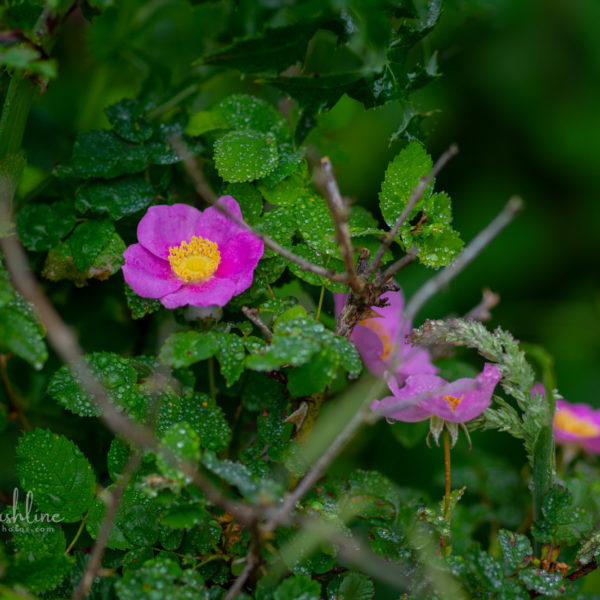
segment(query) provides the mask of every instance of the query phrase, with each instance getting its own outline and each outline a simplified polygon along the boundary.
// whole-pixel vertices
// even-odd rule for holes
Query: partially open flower
[[[432,375],[414,375],[408,377],[404,386],[400,388],[395,380],[391,379],[387,383],[393,395],[373,403],[372,409],[392,420],[411,422],[421,421],[434,416],[449,422],[464,423],[478,417],[490,404],[494,389],[502,377],[498,366],[486,363],[482,372],[474,378],[463,378],[450,383],[439,377]]]
[[[556,405],[556,410],[553,421],[553,427],[555,438],[558,443],[571,444],[577,444],[582,446],[586,449],[591,452],[600,454],[600,412],[586,404],[571,404],[562,400],[557,400]]]
[[[262,240],[235,223],[215,207],[210,207],[203,211],[186,204],[151,206],[138,224],[137,233],[139,243],[129,246],[124,254],[126,263],[122,268],[125,280],[137,295],[148,298],[158,298],[166,308],[175,308],[187,305],[198,306],[224,305],[251,285],[255,268],[264,251]],[[242,219],[241,210],[236,200],[230,196],[224,196],[217,201],[237,218]]]
[[[426,349],[416,347],[405,341],[405,336],[411,331],[411,323],[403,320],[404,302],[402,291],[384,293],[381,298],[387,301],[388,305],[384,307],[371,307],[371,315],[360,321],[355,327],[351,337],[366,366],[374,375],[382,377],[390,366],[396,346],[398,343],[396,377],[401,385],[408,376],[416,374],[434,374],[439,371],[431,362],[431,357]],[[336,314],[340,313],[345,302],[346,294],[334,294]]]

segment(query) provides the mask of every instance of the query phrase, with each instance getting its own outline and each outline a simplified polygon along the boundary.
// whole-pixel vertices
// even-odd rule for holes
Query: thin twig
[[[372,401],[382,390],[385,385],[383,381],[376,381],[365,394],[365,399],[359,408],[301,480],[293,491],[285,499],[283,503],[273,514],[264,528],[268,531],[272,530],[278,525],[285,521],[298,502],[304,497],[323,474],[326,469],[365,421],[365,415],[369,412]]]
[[[458,257],[449,265],[425,283],[412,297],[405,310],[405,320],[412,322],[419,311],[429,299],[459,274],[468,264],[473,261],[489,243],[510,223],[522,207],[522,199],[513,196],[508,202],[504,208],[490,224],[486,227],[466,246]]]
[[[253,309],[246,306],[243,306],[241,310],[248,319],[261,330],[267,339],[272,340],[273,334],[267,326],[262,320],[259,315],[257,309]]]
[[[321,181],[325,189],[327,202],[335,225],[336,237],[342,259],[344,263],[347,276],[347,281],[350,286],[355,292],[360,293],[365,283],[357,277],[354,264],[354,251],[352,245],[348,221],[349,213],[347,202],[342,198],[329,156],[321,158]]]
[[[416,204],[422,197],[428,186],[444,167],[452,157],[458,153],[458,149],[456,145],[452,145],[446,152],[444,152],[436,162],[428,175],[420,179],[418,184],[412,191],[408,201],[402,212],[398,217],[394,225],[387,234],[380,247],[374,256],[368,271],[368,276],[370,276],[380,267],[382,259],[385,253],[390,247],[397,235],[402,225],[408,217]]]
[[[413,262],[418,257],[418,249],[416,245],[413,245],[408,251],[406,255],[396,261],[391,265],[381,274],[377,276],[374,282],[374,288],[381,288],[384,284],[401,270]]]
[[[123,494],[127,486],[131,481],[140,464],[141,455],[135,452],[130,455],[120,478],[109,495],[104,516],[91,552],[84,572],[72,596],[72,600],[83,600],[87,595],[101,567],[101,562],[104,554]]]
[[[231,600],[235,598],[241,591],[244,585],[250,576],[253,570],[254,570],[255,564],[249,552],[246,558],[246,564],[243,569],[229,589],[226,594],[223,598],[223,600]]]
[[[489,311],[499,303],[501,297],[496,293],[492,292],[489,288],[484,288],[482,295],[483,296],[481,302],[467,313],[465,314],[464,319],[469,319],[481,321],[486,321],[490,319],[491,315]]]
[[[208,184],[194,157],[189,151],[186,145],[180,137],[172,136],[169,141],[181,160],[186,171],[193,181],[197,193],[234,223],[262,240],[265,245],[285,258],[299,265],[302,270],[311,272],[336,282],[347,283],[347,273],[341,273],[315,265],[285,248],[267,235],[252,227],[232,213],[218,201],[217,197]]]

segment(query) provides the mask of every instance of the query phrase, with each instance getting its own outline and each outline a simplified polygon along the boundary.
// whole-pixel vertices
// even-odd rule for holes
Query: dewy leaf
[[[156,189],[141,175],[119,177],[108,181],[97,181],[88,183],[78,189],[76,193],[75,205],[78,211],[83,212],[89,210],[99,213],[107,213],[113,220],[117,220],[127,215],[133,214],[147,207],[156,195]]]
[[[273,137],[251,130],[233,131],[218,139],[215,145],[215,163],[218,173],[225,181],[235,183],[255,180],[267,175],[276,167],[278,159],[277,143]]]
[[[186,422],[182,421],[171,426],[161,438],[161,449],[166,450],[177,460],[195,462],[199,460],[200,456],[200,440],[198,435],[194,429]],[[179,471],[176,466],[161,453],[157,454],[157,464],[163,474],[167,477],[174,480],[179,480],[188,482],[189,478]]]
[[[125,295],[128,307],[131,311],[133,320],[142,318],[147,315],[155,312],[160,309],[162,305],[158,299],[143,298],[137,295],[128,284],[125,283]]]
[[[230,195],[236,199],[240,207],[244,221],[250,225],[254,225],[258,220],[263,208],[263,201],[260,193],[253,185],[246,183],[231,183],[225,189],[223,195]]]
[[[185,332],[179,332],[168,337],[161,349],[159,355],[159,359],[162,363],[175,368],[185,367],[213,356],[219,349],[219,344],[215,336],[212,332],[203,333],[194,331],[189,331]]]
[[[289,129],[284,119],[274,106],[264,100],[245,94],[235,94],[229,96],[220,103],[217,108],[231,129],[240,130],[254,130],[265,134],[272,135],[279,139],[289,136]]]
[[[215,331],[214,334],[216,338],[218,346],[216,357],[219,362],[221,373],[224,376],[228,387],[232,385],[239,379],[243,371],[245,355],[244,345],[240,337],[234,334]]]
[[[205,56],[200,60],[205,64],[235,68],[244,73],[257,73],[267,71],[274,71],[278,72],[304,58],[308,41],[319,26],[320,21],[309,22],[267,30],[259,35],[238,40],[226,48]]]
[[[88,366],[105,388],[110,399],[117,405],[139,416],[144,402],[135,385],[137,378],[136,372],[127,359],[116,354],[105,352],[87,354],[85,359]],[[65,365],[56,371],[52,377],[48,386],[48,393],[60,404],[72,412],[81,416],[99,416],[99,411],[91,396],[84,390],[69,368]]]
[[[337,354],[332,352],[327,348],[316,355],[307,363],[294,369],[287,370],[288,384],[288,389],[291,395],[297,397],[308,396],[323,391],[333,380],[336,374],[340,362]]]
[[[104,243],[89,266],[85,271],[81,271],[75,264],[74,253],[70,243],[70,238],[60,243],[48,253],[42,272],[43,276],[51,280],[56,281],[65,279],[73,281],[77,287],[84,286],[89,278],[104,280],[118,271],[124,263],[123,254],[126,247],[121,237],[116,232],[104,238]],[[78,259],[81,265],[89,258],[90,254],[95,254],[94,244],[99,243],[101,238],[95,235],[100,232],[92,230],[83,231],[81,237],[76,238],[76,246],[80,242],[85,250]],[[92,244],[87,247],[87,240]]]
[[[120,600],[137,600],[144,598],[151,600],[164,600],[168,599],[177,600],[191,599],[206,600],[208,596],[202,578],[196,573],[191,573],[189,569],[184,572],[176,561],[162,554],[156,558],[147,561],[137,569],[128,571],[122,578],[117,580],[115,587]]]
[[[77,269],[83,272],[87,271],[94,261],[107,245],[110,241],[115,233],[114,225],[108,220],[104,220],[98,221],[92,220],[78,225],[78,226],[68,240],[69,245],[72,251],[73,260]]]
[[[33,251],[45,251],[53,247],[71,231],[75,225],[75,215],[72,204],[65,201],[49,204],[33,204],[25,205],[17,215],[17,229],[21,240],[26,248]]]
[[[127,142],[121,139],[109,131],[102,130],[79,134],[75,143],[71,160],[57,168],[58,175],[62,177],[69,176],[82,178],[101,177],[107,179],[130,173],[134,173],[144,170],[147,164],[147,151],[144,146]]]
[[[375,589],[373,583],[369,578],[362,574],[357,572],[350,572],[342,577],[332,580],[327,588],[328,600],[370,600],[374,597]]]
[[[220,452],[228,447],[231,436],[231,430],[222,410],[207,394],[197,393],[182,403],[181,414],[181,418],[189,423],[194,429],[199,437],[199,443],[202,448],[216,452]]]
[[[47,349],[38,326],[33,319],[19,311],[17,306],[6,306],[0,309],[0,351],[13,353],[26,361],[38,370],[42,368],[48,357]]]
[[[56,517],[54,521],[78,522],[89,508],[93,500],[96,483],[95,475],[88,461],[76,445],[65,437],[42,429],[36,429],[26,433],[20,438],[17,448],[17,473],[23,490],[32,492],[34,503],[38,510]]]
[[[533,556],[533,550],[529,539],[524,535],[508,531],[503,529],[499,533],[498,540],[503,552],[505,561],[510,569],[514,572],[524,562],[526,558]]]
[[[319,600],[321,592],[321,586],[317,581],[313,580],[307,575],[299,575],[288,578],[279,585],[274,594],[274,600]]]
[[[144,108],[139,101],[128,99],[124,99],[106,108],[105,112],[112,126],[114,132],[122,138],[131,142],[143,142],[149,140],[153,133],[153,128],[144,118]]]
[[[17,520],[14,524],[13,534],[15,546],[33,559],[37,559],[63,553],[66,548],[66,542],[64,533],[60,525],[56,523],[48,522],[41,523],[33,521],[34,514],[30,514],[30,522],[26,520],[21,520],[17,515]],[[25,503],[19,502],[16,508],[16,514],[27,518],[28,509]],[[12,520],[14,516],[13,512],[14,508],[11,507],[5,511],[4,517]],[[7,525],[10,521],[4,521]]]
[[[420,179],[428,175],[433,166],[432,160],[422,145],[417,142],[412,142],[398,154],[387,167],[380,195],[380,206],[383,217],[388,226],[392,226],[406,205],[412,191],[418,184]],[[424,194],[425,198],[429,196],[433,186],[433,182]]]

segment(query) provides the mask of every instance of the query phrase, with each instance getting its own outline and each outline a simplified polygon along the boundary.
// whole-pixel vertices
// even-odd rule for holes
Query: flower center
[[[562,409],[557,411],[554,416],[554,426],[563,431],[582,437],[587,438],[595,437],[600,435],[600,431],[598,427],[575,415],[566,409]]]
[[[378,335],[383,345],[383,350],[380,359],[384,361],[388,359],[393,349],[393,343],[390,335],[385,326],[376,319],[368,318],[370,319],[364,319],[358,323],[366,327]]]
[[[208,280],[215,272],[220,262],[221,256],[216,243],[199,236],[193,236],[189,242],[183,241],[179,246],[169,247],[169,254],[168,258],[172,271],[178,278],[188,283],[193,282],[200,282]]]
[[[444,398],[448,403],[452,411],[456,411],[456,410],[463,398],[464,398],[465,394],[463,394],[459,397],[452,396],[448,395],[445,395]]]

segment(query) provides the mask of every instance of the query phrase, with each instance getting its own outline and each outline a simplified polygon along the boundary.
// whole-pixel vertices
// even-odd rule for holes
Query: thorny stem
[[[443,515],[447,520],[450,503],[451,481],[451,458],[450,439],[448,431],[444,427],[443,436],[444,462],[445,480],[445,489],[444,502]]]

